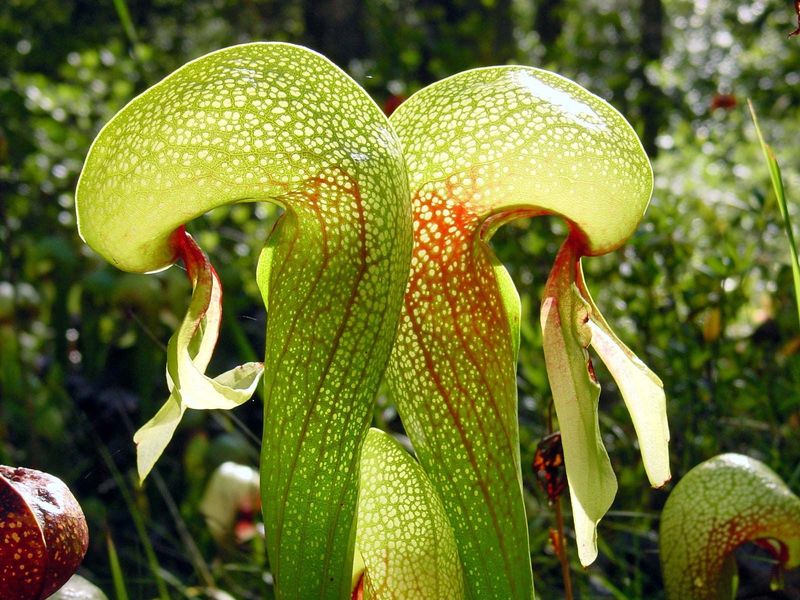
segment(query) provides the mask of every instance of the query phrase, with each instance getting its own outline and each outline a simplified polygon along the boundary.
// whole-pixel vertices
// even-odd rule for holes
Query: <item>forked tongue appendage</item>
[[[597,554],[597,524],[610,507],[617,490],[617,483],[600,433],[598,417],[599,386],[595,378],[587,348],[591,345],[605,363],[621,390],[639,438],[646,470],[653,485],[660,485],[669,479],[667,444],[669,438],[664,394],[660,382],[613,333],[594,304],[584,283],[580,265],[582,247],[578,236],[570,235],[560,250],[546,285],[541,312],[545,361],[562,436],[579,556],[583,566],[593,562]]]
[[[653,487],[661,487],[671,479],[668,445],[670,437],[666,406],[666,398],[662,381],[617,337],[596,306],[585,283],[579,262],[576,268],[576,287],[589,309],[588,325],[591,331],[591,346],[606,366],[617,384],[632,420],[639,444],[643,462],[649,481]]]
[[[169,340],[167,351],[167,380],[170,396],[156,415],[136,432],[134,439],[137,446],[137,464],[140,481],[143,481],[170,441],[186,409],[230,409],[249,400],[256,388],[263,372],[263,364],[257,362],[245,363],[212,379],[204,375],[217,340],[221,322],[222,287],[218,276],[207,256],[181,226],[171,238],[176,256],[183,261],[193,287],[192,296],[187,312],[179,328]]]
[[[587,307],[576,290],[574,283],[577,262],[580,256],[578,243],[570,236],[560,250],[546,285],[541,312],[541,320],[546,367],[561,432],[579,556],[582,565],[592,564],[597,555],[597,524],[609,508],[616,493],[617,483],[600,435],[598,415],[599,386],[589,368],[588,346],[591,334],[586,324]]]

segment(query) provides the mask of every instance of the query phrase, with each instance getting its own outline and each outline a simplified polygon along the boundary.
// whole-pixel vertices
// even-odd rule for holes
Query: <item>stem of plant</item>
[[[558,496],[554,503],[558,541],[554,548],[561,564],[562,573],[562,577],[564,584],[565,600],[573,600],[573,595],[570,571],[566,545],[564,542],[564,526],[562,509],[561,504],[561,496]],[[548,405],[547,424],[547,430],[549,436],[553,433],[553,420],[552,415],[554,405],[552,399]]]
[[[561,565],[564,588],[565,600],[573,600],[573,595],[570,569],[566,545],[564,542],[564,526],[561,502],[561,497],[558,497],[554,503],[555,508],[556,522],[558,537],[558,546],[556,550]]]

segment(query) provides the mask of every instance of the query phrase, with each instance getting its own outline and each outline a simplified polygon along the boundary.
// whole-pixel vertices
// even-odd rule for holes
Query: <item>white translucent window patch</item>
[[[562,116],[568,117],[576,123],[584,127],[597,131],[607,130],[606,124],[593,108],[566,92],[543,82],[530,72],[520,71],[514,75],[517,81],[541,101],[549,103],[548,108],[558,110]]]

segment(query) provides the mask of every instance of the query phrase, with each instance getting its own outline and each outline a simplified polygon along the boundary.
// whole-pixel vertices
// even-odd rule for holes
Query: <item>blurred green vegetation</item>
[[[216,548],[197,510],[210,470],[227,459],[255,465],[261,417],[258,400],[230,414],[189,415],[145,489],[135,487],[132,432],[153,414],[166,396],[163,346],[189,303],[189,284],[179,267],[151,277],[116,272],[83,245],[76,232],[73,189],[90,142],[103,124],[132,97],[186,61],[223,46],[254,40],[301,42],[323,52],[354,76],[380,103],[394,102],[428,83],[467,68],[513,62],[548,68],[578,81],[616,106],[633,123],[653,161],[657,187],[646,219],[628,246],[612,255],[584,261],[595,300],[622,337],[664,380],[668,398],[674,477],[721,451],[738,451],[767,462],[796,492],[800,487],[800,345],[788,249],[777,206],[744,101],[750,96],[782,167],[791,215],[798,220],[800,105],[800,40],[786,38],[796,22],[789,1],[643,0],[454,0],[281,1],[273,0],[144,0],[134,3],[76,0],[7,0],[0,5],[0,463],[43,469],[64,478],[83,505],[93,537],[83,572],[108,592],[125,585],[129,598],[211,597],[214,585],[239,599],[269,596],[263,547],[258,538],[240,547]],[[662,590],[656,550],[657,517],[667,492],[648,489],[630,421],[615,387],[603,387],[601,424],[621,487],[611,514],[600,525],[601,558],[589,570],[579,568],[572,548],[574,584],[579,598],[661,598]],[[269,206],[246,206],[213,212],[191,226],[221,274],[226,293],[224,329],[212,373],[261,355],[265,318],[253,277],[258,252],[275,219]],[[565,226],[553,219],[508,224],[493,238],[494,247],[516,281],[522,297],[523,319],[519,379],[523,464],[529,466],[551,411],[538,322],[539,297]],[[560,568],[546,536],[555,519],[529,468],[523,475],[529,495],[532,554],[537,591],[542,598],[561,597]],[[386,395],[379,397],[375,421],[400,433],[402,428]]]

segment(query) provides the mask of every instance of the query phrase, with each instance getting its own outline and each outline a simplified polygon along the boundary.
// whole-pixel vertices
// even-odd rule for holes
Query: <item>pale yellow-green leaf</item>
[[[136,445],[137,457],[137,470],[141,484],[150,472],[172,438],[186,409],[180,405],[179,400],[171,395],[158,412],[134,434],[134,441]]]
[[[586,285],[580,264],[576,268],[576,283],[583,298],[589,307],[589,319],[587,325],[591,332],[591,345],[608,369],[618,386],[633,422],[639,444],[644,466],[650,482],[655,488],[663,485],[671,478],[668,443],[670,438],[666,407],[666,398],[661,380],[617,337],[596,306]]]
[[[182,393],[174,386],[171,395],[156,415],[152,418],[135,433],[134,440],[137,446],[137,465],[140,481],[144,480],[170,441],[187,408],[200,409],[208,409],[231,408],[249,399],[255,391],[263,371],[261,363],[245,363],[210,380],[212,392],[208,395],[203,396],[208,402],[186,401]],[[206,375],[196,375],[207,379]]]
[[[464,598],[464,585],[455,537],[442,503],[421,467],[391,436],[377,429],[370,429],[362,450],[356,546],[365,567],[365,600],[458,600]]]
[[[591,318],[587,324],[591,331],[592,337],[591,346],[602,360],[617,383],[633,422],[639,444],[643,462],[651,485],[659,487],[665,484],[670,478],[668,442],[670,438],[666,410],[666,397],[661,383],[637,357],[625,351],[625,347],[610,330]]]

